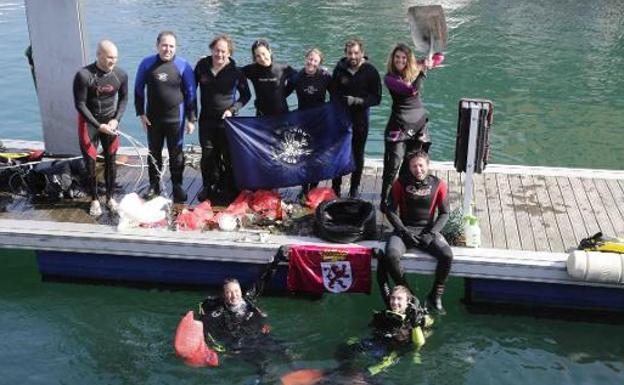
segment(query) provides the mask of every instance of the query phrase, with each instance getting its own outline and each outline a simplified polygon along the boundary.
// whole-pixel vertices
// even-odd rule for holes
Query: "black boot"
[[[208,200],[212,194],[212,189],[208,187],[204,187],[198,194],[197,196],[197,200],[200,202],[202,202]]]
[[[173,197],[174,203],[185,203],[187,199],[187,195],[186,193],[180,184],[174,184],[173,187]]]
[[[431,310],[435,311],[437,314],[442,315],[446,314],[446,311],[443,306],[442,302],[442,298],[445,288],[444,284],[434,284],[430,292],[427,297],[426,302],[426,307]]]

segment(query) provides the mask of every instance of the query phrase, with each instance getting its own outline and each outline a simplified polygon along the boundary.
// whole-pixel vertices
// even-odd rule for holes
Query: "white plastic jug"
[[[481,246],[481,231],[479,225],[478,218],[473,215],[465,215],[464,218],[464,233],[465,243],[467,247],[471,247],[476,248]]]

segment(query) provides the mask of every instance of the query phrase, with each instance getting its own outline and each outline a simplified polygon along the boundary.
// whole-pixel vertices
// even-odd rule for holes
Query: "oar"
[[[427,53],[427,58],[432,59],[434,52],[441,52],[445,50],[447,39],[447,28],[443,8],[439,5],[429,5],[425,6],[413,6],[408,9],[408,18],[413,42],[417,51]]]

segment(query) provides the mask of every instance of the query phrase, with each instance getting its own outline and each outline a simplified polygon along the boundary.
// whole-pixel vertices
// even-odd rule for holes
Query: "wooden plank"
[[[624,218],[624,188],[621,188],[617,181],[613,180],[607,180],[606,182],[609,189],[611,193],[615,203],[615,205],[618,209],[620,217]],[[624,233],[619,233],[618,236],[620,237],[624,237]]]
[[[492,247],[493,243],[492,238],[492,230],[490,220],[488,205],[488,199],[486,193],[484,175],[474,175],[473,180],[473,202],[475,203],[474,214],[479,218],[481,233],[481,241],[482,247]]]
[[[495,174],[484,174],[485,192],[487,197],[487,201],[492,239],[492,248],[507,248],[505,233],[505,225],[503,221],[502,211],[499,193]]]
[[[558,176],[560,177],[556,177],[558,185],[562,195],[563,204],[566,206],[566,210],[571,224],[573,234],[577,244],[584,238],[588,236],[588,231],[585,224],[585,221],[582,215],[568,177]]]
[[[587,195],[588,201],[595,215],[598,225],[600,229],[605,235],[614,234],[615,231],[610,219],[599,195],[592,179],[582,179],[582,185]]]
[[[520,179],[525,196],[526,206],[526,210],[529,217],[537,251],[550,251],[551,249],[549,241],[547,236],[544,222],[535,184],[534,185],[533,177],[529,175],[520,175]]]
[[[568,208],[563,199],[562,193],[557,182],[556,177],[549,176],[545,178],[545,185],[552,204],[552,207],[558,227],[563,243],[563,250],[567,251],[571,249],[575,249],[578,245],[579,240],[575,237],[572,225],[568,213]]]
[[[585,236],[589,236],[601,231],[594,212],[592,208],[582,183],[581,179],[572,177],[568,178],[573,193],[575,197],[588,234]]]
[[[494,174],[496,179],[500,199],[500,203],[502,211],[502,217],[504,225],[504,229],[507,248],[518,250],[522,249],[516,215],[514,207],[510,184],[508,175],[500,174]]]
[[[614,232],[611,236],[616,236],[620,234],[624,234],[624,218],[620,212],[621,208],[618,205],[605,180],[601,179],[594,179],[593,182],[607,214],[611,222]]]
[[[534,238],[531,221],[529,217],[527,198],[520,179],[519,175],[509,175],[510,193],[514,211],[515,212],[521,248],[523,250],[536,250],[535,240]]]
[[[544,225],[551,251],[556,252],[564,251],[564,243],[558,225],[551,200],[546,187],[546,181],[544,176],[534,176],[533,180],[542,215]]]

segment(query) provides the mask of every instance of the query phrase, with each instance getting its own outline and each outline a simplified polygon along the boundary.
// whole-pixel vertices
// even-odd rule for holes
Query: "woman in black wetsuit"
[[[331,75],[325,68],[320,66],[323,62],[324,56],[321,50],[317,48],[312,48],[306,53],[304,67],[298,72],[294,76],[288,86],[289,90],[295,89],[298,101],[298,110],[302,110],[322,106],[326,101],[326,96],[330,93]],[[303,197],[313,188],[318,187],[318,181],[316,182],[304,184],[300,195]]]
[[[253,63],[246,66],[242,69],[245,76],[252,82],[256,96],[254,103],[256,108],[256,116],[269,116],[276,115],[288,112],[288,105],[286,99],[289,94],[287,86],[289,81],[295,73],[295,69],[286,64],[273,63],[272,52],[267,41],[263,39],[258,39],[253,43],[251,48]]]
[[[392,183],[396,179],[406,153],[421,150],[427,152],[431,143],[427,127],[427,112],[423,106],[420,96],[423,82],[426,77],[426,69],[431,68],[432,64],[431,58],[421,61],[417,61],[408,45],[399,43],[392,50],[387,61],[387,72],[384,81],[392,97],[392,111],[385,130],[385,142],[384,165],[382,180],[381,201],[381,212],[387,211],[385,206]]]

